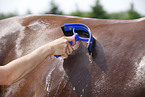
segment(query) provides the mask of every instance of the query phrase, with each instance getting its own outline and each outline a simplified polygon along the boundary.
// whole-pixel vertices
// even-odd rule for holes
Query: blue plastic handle
[[[57,58],[61,56],[62,55],[53,55]]]

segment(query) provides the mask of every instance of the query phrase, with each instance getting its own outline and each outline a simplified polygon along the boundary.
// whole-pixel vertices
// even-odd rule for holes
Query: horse
[[[143,18],[132,20],[124,20],[102,19],[85,18],[69,16],[55,15],[29,15],[25,16],[19,16],[6,19],[0,21],[0,65],[4,65],[15,59],[23,56],[31,52],[41,46],[45,44],[63,36],[64,35],[60,27],[68,23],[81,23],[87,25],[90,29],[94,38],[94,43],[92,49],[92,54],[89,55],[86,42],[79,41],[75,50],[66,58],[55,58],[54,56],[50,56],[42,62],[40,66],[39,66],[25,77],[19,81],[9,86],[1,86],[1,96],[4,97],[68,97],[145,97],[145,18]]]

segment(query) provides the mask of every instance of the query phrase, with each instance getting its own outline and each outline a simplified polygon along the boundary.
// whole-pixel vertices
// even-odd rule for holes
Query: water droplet
[[[86,84],[86,87],[88,87],[88,84]]]
[[[82,89],[83,94],[84,93],[84,89]]]
[[[73,89],[75,92],[75,87]]]
[[[89,55],[89,62],[92,63],[93,63],[91,55]]]

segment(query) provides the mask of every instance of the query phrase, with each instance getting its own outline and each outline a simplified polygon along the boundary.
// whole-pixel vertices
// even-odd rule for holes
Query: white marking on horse
[[[135,76],[131,79],[133,80],[128,83],[127,84],[128,87],[132,88],[137,86],[141,84],[141,83],[144,84],[145,84],[145,56],[143,57],[142,57],[140,62],[138,63],[140,64],[136,63],[136,75],[133,75]]]
[[[143,57],[142,58],[138,66],[137,71],[137,76],[138,80],[144,83],[145,83],[145,56]]]
[[[25,35],[23,30],[23,28],[20,32],[16,41],[16,47],[15,51],[16,53],[16,57],[21,57],[23,52],[21,45],[21,41],[24,39]]]

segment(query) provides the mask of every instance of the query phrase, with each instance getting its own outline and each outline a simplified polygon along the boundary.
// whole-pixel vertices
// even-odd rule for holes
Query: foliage
[[[32,14],[30,10],[27,10],[26,15]]]
[[[135,11],[133,3],[131,3],[131,6],[129,10],[127,11],[128,15],[128,19],[133,19],[140,18],[142,16],[137,12]]]
[[[93,18],[104,19],[108,19],[110,17],[107,16],[107,12],[104,10],[102,5],[101,5],[99,0],[96,0],[96,1],[95,5],[90,8],[92,8],[92,12],[91,12],[89,17]]]
[[[85,15],[84,16],[85,13],[79,10],[75,10],[77,11],[70,13],[72,14],[68,14],[71,16],[75,16],[84,17]]]
[[[79,9],[77,5],[76,6],[76,11],[73,12],[68,15],[73,16],[85,17],[89,17],[88,14],[88,12],[84,12],[80,10]]]
[[[120,12],[116,13],[112,13],[108,14],[110,20],[111,19],[119,19],[124,20],[128,19],[128,14],[125,12]]]
[[[62,15],[63,13],[64,12],[60,11],[58,5],[53,1],[55,0],[51,0],[50,5],[50,9],[47,13],[46,11],[45,14],[53,14]]]
[[[3,19],[9,18],[12,17],[17,16],[17,13],[13,13],[5,14],[1,13],[0,16],[0,20]]]
[[[126,11],[122,12],[114,13],[109,14],[109,18],[112,19],[120,19],[125,20],[134,19],[141,18],[141,15],[136,11],[135,11],[133,3],[131,3],[130,9]]]
[[[131,19],[136,19],[142,17],[137,11],[135,11],[133,3],[131,3],[130,9],[127,10],[123,12],[111,13],[106,13],[108,12],[104,10],[102,4],[101,6],[100,0],[96,0],[95,3],[95,5],[93,6],[91,6],[91,10],[90,12],[86,12],[79,10],[77,6],[75,7],[77,8],[76,11],[74,11],[67,15],[73,16],[86,17],[91,18],[106,19],[124,19],[122,20]],[[52,14],[63,15],[64,13],[60,10],[58,5],[53,1],[55,0],[51,0],[50,5],[50,10],[46,11],[45,14]],[[6,14],[0,13],[0,19],[3,19],[15,16],[19,15],[16,13],[12,13]],[[30,10],[27,10],[26,14],[32,14]]]

